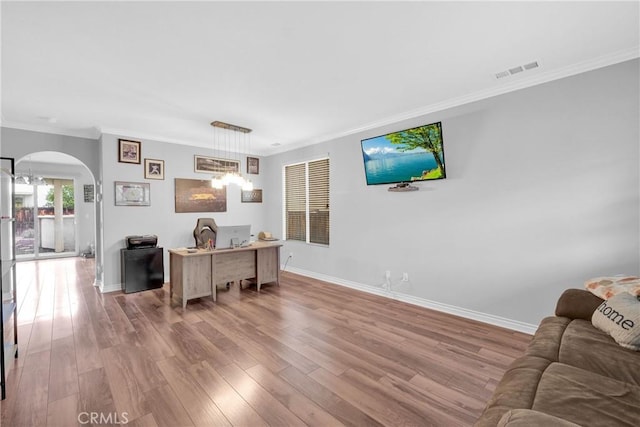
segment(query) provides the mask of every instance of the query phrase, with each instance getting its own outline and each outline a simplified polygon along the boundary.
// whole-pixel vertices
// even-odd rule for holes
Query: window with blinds
[[[330,213],[329,204],[329,158],[285,166],[285,216],[286,238],[290,240],[300,240],[308,243],[329,244]]]

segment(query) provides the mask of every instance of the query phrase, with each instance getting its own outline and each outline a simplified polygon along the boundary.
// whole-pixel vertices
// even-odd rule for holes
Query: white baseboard
[[[414,305],[430,309],[497,326],[528,334],[533,335],[537,329],[537,325],[530,324],[489,314],[475,311],[464,308],[437,302],[393,291],[388,291],[384,289],[326,275],[289,266],[288,265],[287,271],[304,276],[343,286],[369,293],[408,303]]]
[[[119,282],[114,284],[106,285],[102,284],[100,287],[100,292],[103,293],[107,293],[120,291],[122,290],[122,286]]]

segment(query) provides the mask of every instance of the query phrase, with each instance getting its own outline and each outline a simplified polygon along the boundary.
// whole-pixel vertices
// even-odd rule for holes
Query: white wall
[[[252,224],[252,233],[263,229],[263,208],[261,203],[241,203],[241,195],[239,187],[232,185],[227,189],[227,213],[175,213],[175,178],[181,178],[207,180],[212,177],[208,174],[194,172],[194,155],[226,157],[211,150],[157,141],[141,140],[142,164],[118,163],[118,138],[131,139],[130,137],[104,134],[101,139],[101,151],[103,170],[102,178],[104,229],[104,272],[103,287],[107,291],[120,289],[120,250],[125,247],[124,236],[133,235],[154,234],[158,236],[158,245],[164,247],[165,281],[169,281],[169,257],[167,249],[195,245],[192,233],[198,217],[213,217],[218,225],[229,225]],[[151,191],[150,195],[151,207],[134,206],[115,206],[114,181],[150,182]],[[144,180],[144,158],[165,160],[165,180]],[[249,175],[257,189],[262,188],[262,175]],[[241,171],[246,171],[246,156],[241,155]]]
[[[282,257],[295,253],[289,264],[293,270],[375,290],[384,282],[384,270],[391,270],[393,283],[397,285],[403,272],[408,272],[411,286],[400,293],[418,301],[439,303],[533,325],[552,312],[558,296],[567,287],[582,287],[584,280],[598,275],[639,274],[639,114],[638,59],[460,107],[266,158],[266,227],[282,237],[282,167],[288,163],[329,155],[331,163],[331,243],[330,248],[286,241]],[[361,139],[442,120],[447,179],[419,184],[418,192],[388,193],[387,186],[366,186],[360,144]]]

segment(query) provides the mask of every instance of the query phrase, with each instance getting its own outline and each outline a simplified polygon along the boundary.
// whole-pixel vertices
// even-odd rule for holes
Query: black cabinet
[[[121,249],[121,276],[122,290],[126,293],[130,293],[163,287],[164,281],[163,248],[143,248],[141,249]]]

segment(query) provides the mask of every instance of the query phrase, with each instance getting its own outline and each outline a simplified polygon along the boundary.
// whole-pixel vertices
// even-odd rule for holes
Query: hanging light
[[[247,144],[250,143],[250,135],[251,129],[246,128],[218,121],[215,121],[210,123],[214,128],[214,148],[217,152],[224,151],[225,159],[234,160],[237,156],[238,169],[241,162],[240,156],[241,152],[247,152]],[[239,170],[230,169],[230,165],[222,161],[214,163],[214,175],[211,181],[212,188],[220,189],[231,184],[239,185],[244,191],[253,190],[253,183],[242,175]],[[224,150],[220,149],[224,145]]]
[[[15,182],[16,184],[37,185],[47,185],[46,180],[41,176],[33,176],[31,167],[32,165],[31,156],[29,156],[29,165],[28,174],[20,173],[16,174],[16,178]]]

